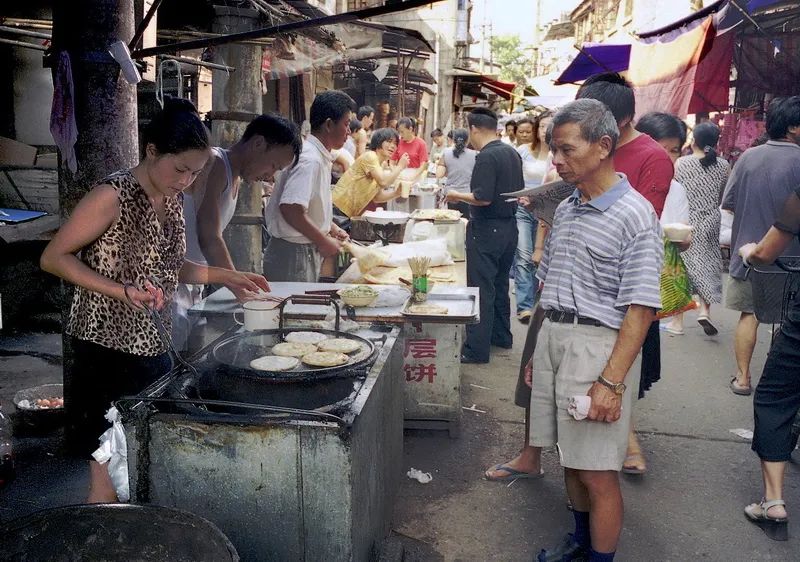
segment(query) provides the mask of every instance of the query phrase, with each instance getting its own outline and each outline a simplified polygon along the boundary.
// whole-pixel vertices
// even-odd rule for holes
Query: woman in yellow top
[[[395,190],[383,189],[391,186],[400,174],[408,166],[409,158],[404,154],[393,168],[388,163],[398,146],[399,136],[396,130],[389,128],[383,128],[373,132],[368,149],[341,177],[334,188],[332,198],[334,205],[348,217],[359,216],[372,205],[387,202],[401,196],[401,188],[399,182]]]

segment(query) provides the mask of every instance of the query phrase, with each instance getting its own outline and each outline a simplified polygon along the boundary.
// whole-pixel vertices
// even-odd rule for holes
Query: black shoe
[[[460,360],[461,364],[488,364],[490,360],[481,360],[462,354]]]
[[[576,542],[572,533],[568,533],[557,546],[550,550],[542,549],[536,559],[536,562],[586,562],[589,557],[588,549],[580,545]]]

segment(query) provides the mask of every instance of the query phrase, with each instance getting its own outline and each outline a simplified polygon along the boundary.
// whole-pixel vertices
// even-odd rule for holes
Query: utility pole
[[[79,2],[54,2],[53,19],[52,64],[55,65],[61,52],[65,51],[70,57],[74,91],[74,109],[78,132],[75,148],[78,169],[75,173],[69,170],[63,158],[59,158],[59,202],[62,221],[69,217],[76,204],[89,189],[110,172],[134,166],[138,160],[138,143],[136,89],[123,78],[119,66],[108,53],[108,46],[116,40],[130,41],[134,33],[134,0],[83,0]],[[76,439],[75,421],[77,413],[69,405],[75,403],[72,376],[73,356],[69,338],[63,335],[63,366],[65,409],[67,414],[66,438],[68,449],[74,450]],[[63,325],[66,325],[72,298],[72,288],[63,283],[65,290],[62,311]],[[114,366],[107,366],[111,373]]]
[[[212,106],[215,113],[227,114],[227,118],[214,120],[212,127],[212,143],[216,146],[229,147],[241,137],[250,118],[236,118],[236,112],[252,115],[262,114],[262,90],[261,86],[262,48],[256,45],[232,43],[216,47],[218,62],[234,67],[235,71],[229,74],[225,71],[214,70],[212,76]],[[260,181],[252,184],[241,183],[235,213],[223,236],[236,268],[243,271],[262,272],[262,187]],[[215,10],[216,17],[212,27],[214,33],[227,34],[249,31],[259,27],[259,13],[249,8],[216,5]]]

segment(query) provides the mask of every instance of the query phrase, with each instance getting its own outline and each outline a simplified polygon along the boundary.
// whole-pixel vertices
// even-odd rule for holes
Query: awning
[[[631,44],[608,44],[584,43],[576,57],[555,81],[555,85],[580,82],[593,75],[602,72],[622,72],[628,69],[631,49]]]
[[[512,82],[505,82],[491,76],[484,75],[480,73],[466,69],[459,68],[455,68],[445,74],[457,77],[461,84],[462,92],[466,95],[476,95],[477,91],[469,92],[470,89],[479,90],[477,89],[484,88],[508,100],[512,99],[514,96],[513,90],[516,88],[516,84]]]

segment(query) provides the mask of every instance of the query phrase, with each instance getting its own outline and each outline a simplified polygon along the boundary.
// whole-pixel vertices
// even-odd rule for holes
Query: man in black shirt
[[[481,323],[467,326],[467,338],[462,351],[461,363],[488,363],[491,344],[508,350],[513,346],[510,324],[509,274],[517,244],[516,203],[509,203],[499,194],[523,189],[524,184],[521,159],[514,148],[501,142],[496,136],[497,118],[494,112],[478,107],[468,117],[471,145],[479,151],[471,179],[471,193],[448,192],[446,201],[469,203],[471,218],[467,228],[466,250],[467,254],[467,278],[469,286],[479,286]]]

